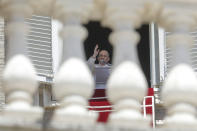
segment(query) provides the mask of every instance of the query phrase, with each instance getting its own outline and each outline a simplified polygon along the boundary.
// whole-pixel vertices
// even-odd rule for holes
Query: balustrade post
[[[139,34],[134,30],[142,25],[143,15],[144,3],[132,0],[108,0],[106,7],[105,18],[103,22],[104,25],[112,28],[113,32],[110,36],[110,42],[113,44],[114,48],[113,70],[107,84],[107,95],[109,99],[114,105],[114,111],[109,117],[108,124],[114,127],[127,128],[145,128],[149,127],[149,123],[148,119],[144,119],[141,111],[141,106],[143,98],[146,94],[146,90],[148,87],[145,77],[139,65],[136,46],[140,38]]]
[[[88,34],[86,29],[81,24],[88,21],[90,12],[92,7],[92,0],[79,0],[75,1],[71,0],[57,0],[55,6],[55,11],[53,17],[61,21],[63,25],[63,29],[60,33],[60,36],[63,40],[63,45],[62,64],[55,78],[55,83],[53,89],[54,93],[60,104],[60,107],[56,110],[53,118],[53,122],[57,122],[57,124],[62,124],[65,126],[68,124],[72,124],[74,127],[81,124],[84,125],[90,125],[96,123],[96,115],[93,113],[89,113],[89,112],[86,106],[88,105],[88,98],[90,98],[93,93],[94,89],[94,81],[90,71],[87,66],[84,57],[84,53],[83,42]]]
[[[3,71],[5,67],[5,32],[4,34],[5,30],[5,22],[3,17],[1,15],[0,17],[0,110],[1,112],[4,108],[5,104],[5,94],[2,87],[2,77]]]
[[[197,2],[192,3],[185,1],[178,1],[176,2],[168,0],[168,1],[163,2],[164,8],[161,15],[160,19],[159,24],[164,27],[166,31],[170,31],[171,33],[167,38],[167,44],[172,50],[172,60],[171,64],[172,68],[171,68],[165,81],[164,86],[162,90],[162,97],[164,104],[167,108],[167,115],[165,119],[164,127],[171,128],[188,128],[192,129],[193,127],[197,127],[196,111],[197,101],[196,102],[197,96],[197,81],[196,74],[193,70],[191,66],[191,58],[189,53],[194,42],[194,40],[190,33],[192,31],[197,28],[196,14],[196,10]],[[181,7],[184,5],[184,8]]]
[[[6,96],[6,106],[0,118],[0,123],[6,123],[9,127],[9,124],[13,123],[18,124],[22,126],[29,122],[35,122],[41,120],[42,114],[42,109],[39,107],[33,107],[32,105],[34,92],[37,90],[38,84],[36,78],[36,72],[31,61],[27,56],[26,51],[27,47],[27,43],[26,41],[29,28],[25,22],[25,18],[31,17],[33,10],[31,7],[30,1],[18,0],[7,0],[3,1],[0,1],[2,6],[2,13],[7,20],[6,31],[7,44],[6,42],[6,57],[7,61],[6,66],[4,70],[3,77],[3,88],[5,92]]]
[[[53,12],[54,6],[56,1],[54,0],[39,0],[39,2],[35,0],[31,0],[30,3],[31,1],[31,5],[34,10],[34,15],[45,16],[51,17],[51,16]]]

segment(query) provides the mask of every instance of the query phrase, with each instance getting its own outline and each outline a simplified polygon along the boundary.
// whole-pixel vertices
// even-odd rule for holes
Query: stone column
[[[139,41],[140,37],[138,33],[134,30],[142,24],[144,4],[142,1],[140,2],[132,0],[108,0],[106,8],[105,18],[103,22],[104,25],[112,28],[113,32],[110,36],[110,40],[114,47],[113,71],[111,75],[107,84],[107,95],[114,106],[114,111],[110,116],[108,122],[110,126],[124,128],[147,128],[150,123],[145,119],[143,117],[141,110],[141,103],[146,93],[146,89],[148,88],[146,80],[144,75],[139,65],[136,46]]]
[[[62,64],[55,78],[55,83],[53,89],[55,96],[58,100],[61,106],[56,110],[52,121],[58,124],[62,124],[66,127],[67,124],[72,124],[74,128],[78,125],[90,125],[96,122],[96,115],[89,113],[86,107],[88,104],[88,98],[93,94],[94,88],[94,81],[90,71],[87,66],[84,58],[84,54],[83,41],[88,36],[87,30],[80,24],[87,22],[92,6],[92,0],[57,0],[54,9],[55,11],[53,17],[61,21],[63,25],[63,29],[60,33],[60,36],[63,40],[63,45]]]
[[[107,0],[93,0],[93,10],[92,10],[90,15],[90,19],[94,21],[101,21],[103,18],[106,6],[106,4]]]
[[[167,39],[167,44],[172,50],[172,61],[171,63],[172,67],[165,81],[164,86],[162,90],[162,96],[164,103],[167,108],[167,115],[165,118],[165,122],[164,127],[171,128],[190,128],[197,127],[196,111],[197,101],[196,102],[197,96],[197,81],[196,74],[193,70],[190,64],[191,64],[189,52],[194,42],[192,37],[189,32],[193,31],[197,26],[196,15],[196,10],[197,2],[192,3],[185,1],[172,1],[168,0],[163,3],[164,7],[159,24],[164,27],[166,31],[170,31],[172,33]],[[184,9],[183,7],[184,4]]]
[[[33,95],[36,90],[38,86],[36,79],[36,73],[33,65],[30,60],[26,55],[26,48],[27,44],[26,40],[26,36],[28,32],[28,26],[25,22],[25,18],[31,16],[33,11],[28,1],[24,0],[7,0],[5,1],[1,1],[2,13],[8,21],[6,29],[6,35],[7,39],[6,48],[6,57],[7,61],[5,69],[3,75],[3,88],[5,92],[6,96],[6,106],[0,118],[0,124],[5,123],[9,123],[8,125],[12,123],[18,124],[20,125],[24,125],[24,122],[34,122],[42,118],[42,110],[38,107],[32,107]]]
[[[5,104],[5,94],[2,88],[2,76],[5,65],[5,25],[4,18],[2,17],[0,17],[0,110],[1,112],[4,108]]]
[[[31,0],[30,2],[32,7],[34,10],[34,15],[47,16],[51,17],[51,15],[53,11],[53,10],[56,0],[39,0],[39,2],[36,0]]]

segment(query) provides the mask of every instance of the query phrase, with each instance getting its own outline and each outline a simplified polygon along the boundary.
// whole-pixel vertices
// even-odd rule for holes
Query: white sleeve
[[[93,72],[94,70],[95,63],[96,59],[92,57],[90,57],[87,62],[88,65],[91,71]]]

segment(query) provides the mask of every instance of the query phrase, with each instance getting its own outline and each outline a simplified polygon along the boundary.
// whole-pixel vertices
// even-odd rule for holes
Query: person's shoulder
[[[98,64],[94,64],[95,67],[102,67]]]
[[[112,64],[108,63],[107,66],[112,66]]]

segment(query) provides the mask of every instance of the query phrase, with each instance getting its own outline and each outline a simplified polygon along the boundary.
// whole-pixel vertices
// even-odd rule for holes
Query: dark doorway
[[[140,35],[141,38],[138,44],[138,55],[141,66],[144,73],[146,77],[148,84],[149,87],[151,87],[150,80],[151,82],[150,73],[150,47],[149,32],[149,25],[143,25],[138,29],[136,30]]]
[[[110,34],[112,31],[111,29],[102,27],[100,23],[101,22],[94,22],[92,21],[85,25],[84,25],[87,29],[89,34],[88,38],[85,40],[84,45],[86,55],[86,59],[93,55],[94,49],[94,48],[98,43],[100,49],[104,49],[109,51],[111,59],[112,61],[113,53],[113,48],[108,39]],[[139,33],[141,37],[141,39],[138,45],[138,54],[142,69],[146,77],[148,83],[150,88],[150,57],[149,38],[149,25],[143,25],[142,27],[136,30]],[[111,64],[111,61],[110,62]]]
[[[112,59],[113,55],[112,57],[113,48],[108,39],[110,34],[113,31],[109,28],[105,28],[101,26],[100,22],[89,22],[89,23],[85,25],[85,26],[88,31],[89,35],[87,39],[85,40],[84,44],[86,56],[87,59],[91,56],[93,55],[94,49],[97,43],[99,45],[99,49],[101,50],[104,49],[108,51],[110,55],[111,60]],[[111,63],[113,61],[110,61],[110,62]]]

